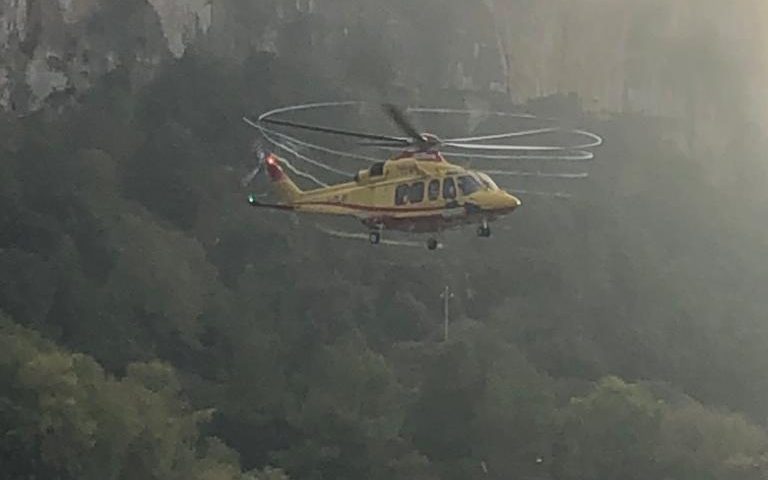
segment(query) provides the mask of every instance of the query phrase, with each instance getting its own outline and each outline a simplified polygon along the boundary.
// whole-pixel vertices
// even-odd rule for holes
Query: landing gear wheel
[[[369,240],[372,245],[377,245],[380,243],[381,239],[381,233],[377,231],[370,232],[369,239]]]
[[[491,236],[491,232],[490,227],[482,225],[478,227],[477,231],[477,235],[480,237],[487,238]]]
[[[427,248],[430,250],[436,250],[439,244],[437,240],[433,238],[431,238],[427,240]]]

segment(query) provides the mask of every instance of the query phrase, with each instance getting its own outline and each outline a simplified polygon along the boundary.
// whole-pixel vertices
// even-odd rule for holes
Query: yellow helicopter
[[[439,151],[444,146],[468,150],[528,150],[532,147],[508,145],[473,144],[460,141],[492,137],[478,137],[456,141],[444,141],[434,135],[418,132],[400,110],[392,105],[384,105],[396,125],[408,136],[399,137],[364,133],[263,117],[255,122],[245,118],[246,122],[257,128],[264,123],[366,140],[362,145],[387,148],[402,147],[400,153],[358,172],[351,181],[306,191],[301,190],[288,176],[281,165],[286,161],[273,153],[264,156],[263,166],[281,203],[262,202],[254,195],[249,195],[248,199],[251,206],[296,212],[355,217],[369,229],[369,242],[374,245],[381,243],[382,231],[389,230],[434,234],[460,225],[476,224],[478,237],[491,237],[490,222],[521,207],[520,199],[498,187],[486,173],[465,168],[448,162]],[[434,250],[440,245],[434,235],[427,239],[427,249]]]

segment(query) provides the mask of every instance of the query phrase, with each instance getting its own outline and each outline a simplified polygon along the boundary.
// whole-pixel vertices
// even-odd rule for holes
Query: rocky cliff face
[[[766,35],[761,25],[768,18],[765,1],[747,0],[735,4],[702,0],[655,0],[640,2],[629,0],[546,0],[514,3],[507,0],[485,0],[495,14],[495,27],[501,44],[510,61],[509,72],[512,94],[522,100],[531,96],[573,90],[588,102],[587,107],[615,111],[629,111],[663,115],[680,116],[685,114],[685,90],[702,88],[712,94],[717,90],[712,83],[728,69],[728,74],[738,74],[753,87],[765,77],[764,55]]]
[[[1,0],[0,5],[0,58],[4,59],[0,66],[0,108],[23,113],[46,105],[54,107],[74,101],[79,93],[86,91],[102,76],[119,68],[125,68],[137,87],[149,79],[157,66],[173,55],[180,56],[197,35],[204,33],[210,22],[210,8],[204,1],[132,0]]]
[[[174,56],[179,57],[184,53],[188,45],[192,43],[201,35],[207,32],[211,24],[212,4],[211,0],[187,0],[183,1],[169,0],[148,0],[160,19],[163,32],[169,50]]]
[[[95,80],[118,68],[128,68],[138,87],[150,77],[154,68],[166,59],[182,56],[188,47],[195,44],[217,56],[241,61],[254,51],[267,51],[287,56],[301,66],[330,74],[362,74],[361,82],[376,80],[380,72],[357,72],[356,59],[390,67],[392,81],[411,86],[418,83],[486,89],[504,84],[494,37],[486,27],[488,16],[457,14],[461,9],[443,8],[436,17],[435,12],[401,5],[390,9],[369,1],[351,2],[344,0],[267,0],[256,2],[236,0],[13,0],[0,0],[0,53],[5,60],[0,65],[0,108],[21,113],[50,104],[57,105],[90,88]]]
[[[254,51],[270,51],[285,56],[297,65],[370,83],[378,80],[414,86],[506,91],[517,101],[550,94],[576,92],[587,109],[644,113],[679,118],[705,118],[721,114],[723,106],[740,102],[757,117],[764,111],[766,62],[763,54],[768,37],[761,25],[768,19],[768,6],[761,0],[745,0],[735,6],[711,0],[540,0],[536,1],[488,0],[477,2],[425,0],[417,6],[407,1],[333,0],[0,0],[0,108],[24,111],[89,88],[96,79],[117,68],[128,68],[137,85],[151,76],[154,67],[166,59],[181,56],[190,45],[197,44],[216,55],[240,61]]]

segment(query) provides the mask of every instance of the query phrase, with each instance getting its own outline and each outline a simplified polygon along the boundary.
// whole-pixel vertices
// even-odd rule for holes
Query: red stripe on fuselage
[[[396,230],[415,233],[423,233],[436,232],[471,223],[476,220],[472,215],[467,215],[460,217],[451,217],[447,218],[439,214],[418,217],[404,218],[391,217],[387,216],[371,217],[361,222],[369,228],[377,228],[381,226],[388,230]]]

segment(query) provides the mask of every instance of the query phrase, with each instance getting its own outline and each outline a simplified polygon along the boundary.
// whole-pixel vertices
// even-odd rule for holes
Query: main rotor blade
[[[408,139],[399,137],[371,134],[327,127],[313,125],[296,122],[266,118],[262,118],[261,122],[318,132],[363,139],[396,142],[402,145],[407,145],[411,143]]]
[[[445,156],[485,160],[540,160],[569,161],[578,162],[591,160],[595,157],[593,153],[579,150],[576,150],[571,153],[565,153],[559,154],[555,153],[538,155],[528,154],[492,154],[470,153],[465,153],[450,151],[441,151]]]
[[[538,135],[539,134],[550,133],[555,132],[560,130],[560,128],[554,127],[547,127],[549,128],[544,128],[521,131],[490,135],[470,137],[445,139],[445,142],[472,142],[503,139],[517,137]]]
[[[569,149],[564,147],[524,145],[503,145],[481,144],[446,142],[441,145],[469,151],[475,150],[480,151],[564,151]]]
[[[442,154],[447,157],[454,157],[487,160],[525,160],[570,161],[577,162],[592,160],[595,157],[593,153],[580,150],[558,150],[552,153],[548,154],[535,155],[522,153],[518,154],[493,154],[471,153],[456,151],[441,150]],[[400,152],[404,150],[400,147],[386,145],[379,145],[375,147],[385,151],[389,151]],[[569,152],[558,154],[556,152]]]
[[[569,179],[584,179],[589,178],[589,173],[585,172],[548,172],[536,171],[514,170],[509,171],[507,170],[491,170],[483,169],[482,171],[487,174],[496,176],[527,177],[546,178]]]
[[[418,131],[410,120],[400,108],[395,105],[390,103],[383,104],[385,110],[391,118],[403,132],[410,136],[412,139],[425,142],[426,140],[419,131]]]
[[[398,150],[402,150],[403,148],[409,146],[398,142],[397,143],[390,141],[362,141],[357,144],[365,147],[377,147],[381,148],[386,147],[390,147]]]

